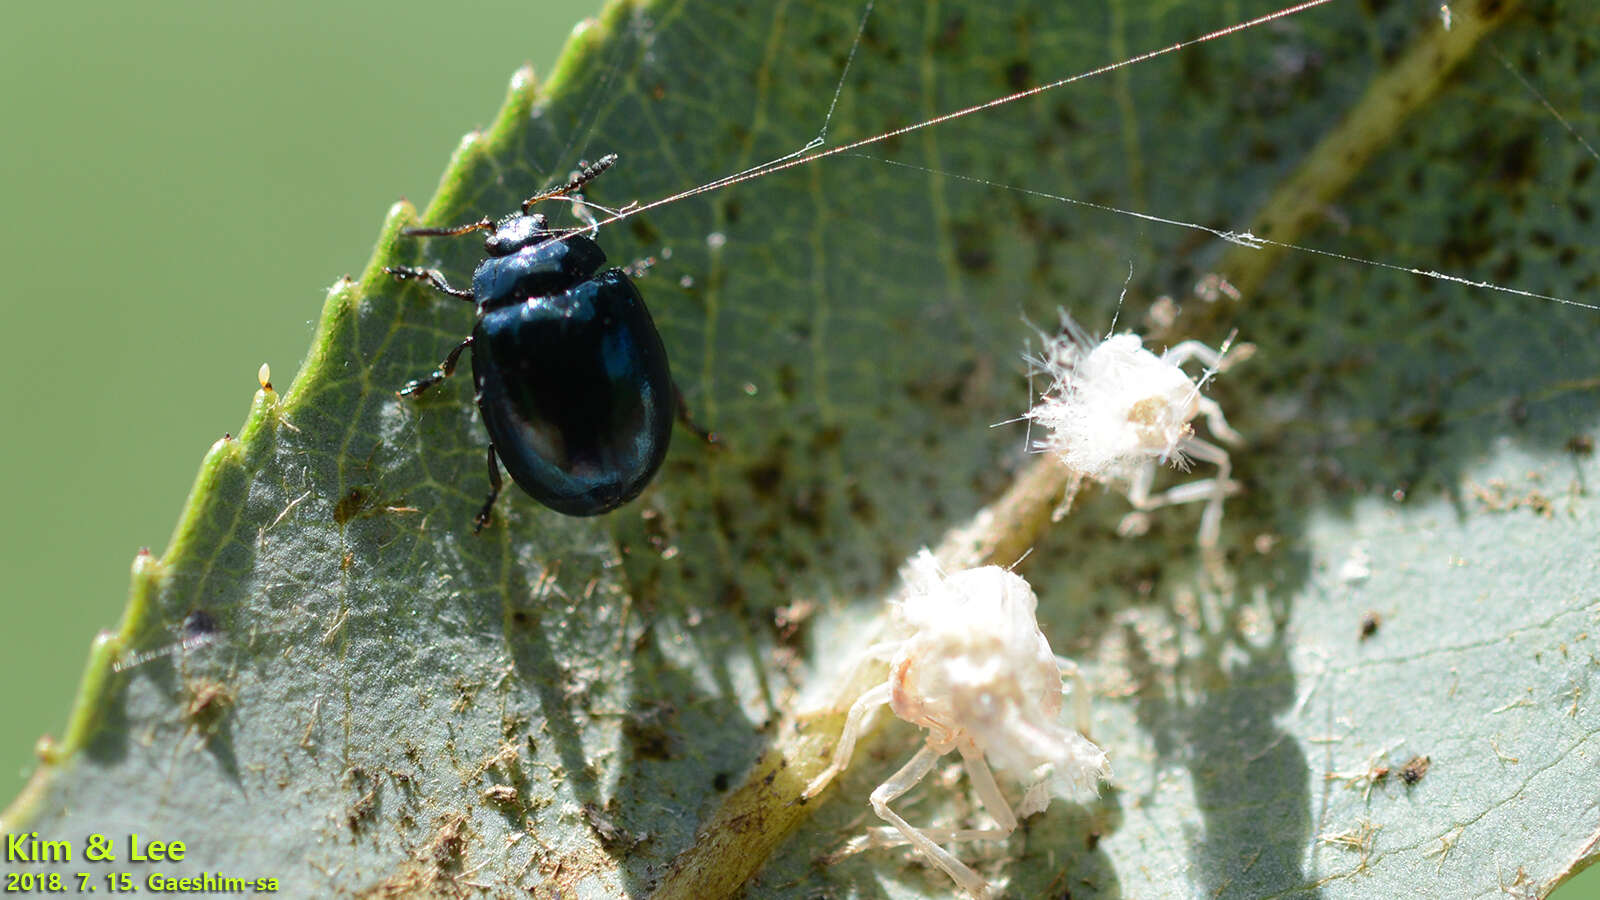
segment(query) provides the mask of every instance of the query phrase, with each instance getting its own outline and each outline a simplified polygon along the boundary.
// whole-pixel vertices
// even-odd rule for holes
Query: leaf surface
[[[1019,567],[1039,591],[1041,627],[1095,682],[1095,739],[1110,751],[1116,777],[1092,806],[1057,804],[1000,847],[960,849],[1018,896],[1475,896],[1513,887],[1540,894],[1595,856],[1600,669],[1593,455],[1600,313],[1305,253],[1249,255],[1210,234],[1004,190],[989,181],[1241,232],[1290,192],[1319,202],[1268,237],[1588,302],[1594,295],[1593,157],[1509,70],[1591,132],[1599,18],[1580,3],[1537,3],[1461,47],[1462,63],[1398,114],[1355,120],[1371,146],[1341,174],[1303,170],[1369,92],[1442,26],[1434,11],[1339,3],[984,113],[635,216],[601,234],[612,261],[655,260],[639,278],[694,414],[726,440],[712,451],[681,430],[663,472],[642,500],[600,520],[562,519],[511,489],[482,536],[469,523],[485,489],[484,438],[464,375],[413,403],[392,392],[434,366],[471,326],[468,307],[390,282],[382,265],[435,265],[465,283],[479,243],[399,237],[413,213],[397,206],[362,279],[334,285],[306,366],[284,394],[259,393],[243,431],[211,449],[167,554],[138,561],[125,627],[95,648],[71,731],[3,821],[6,830],[186,840],[184,870],[278,876],[291,893],[404,893],[563,887],[588,897],[730,887],[758,868],[752,896],[948,896],[950,883],[900,850],[873,850],[818,865],[869,823],[865,795],[915,751],[917,731],[889,722],[819,804],[791,805],[801,772],[745,780],[757,759],[820,762],[829,720],[795,722],[803,700],[838,682],[910,554],[970,520],[1027,469],[1022,427],[991,428],[1027,407],[1025,344],[1063,308],[1104,332],[1130,271],[1123,327],[1163,293],[1186,309],[1159,344],[1240,334],[1258,353],[1209,388],[1249,442],[1232,454],[1245,493],[1229,502],[1223,536],[1232,588],[1220,590],[1198,563],[1193,509],[1162,510],[1145,538],[1117,538],[1122,498],[1091,490]],[[655,199],[794,151],[817,133],[857,29],[858,5],[619,3],[570,46],[546,87],[520,76],[494,129],[463,144],[425,221],[443,225],[501,213],[587,158],[623,156],[587,195],[608,206]],[[1037,5],[883,4],[872,13],[827,134],[833,146],[1173,43],[1272,9],[1269,4]],[[960,780],[931,779],[901,803],[918,824],[958,821],[973,805]],[[1214,271],[1245,286],[1243,299],[1204,303],[1191,286]],[[1411,786],[1398,773],[1414,756],[1432,763]],[[1459,29],[1489,6],[1456,8]]]

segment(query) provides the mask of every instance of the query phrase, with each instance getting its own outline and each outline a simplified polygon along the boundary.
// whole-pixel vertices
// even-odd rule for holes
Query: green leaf
[[[1041,627],[1095,683],[1095,732],[1116,773],[1093,805],[1056,804],[1001,846],[958,848],[1016,896],[1472,895],[1507,888],[1542,894],[1595,857],[1600,604],[1594,585],[1597,312],[1316,254],[1242,249],[1204,233],[1002,189],[1004,184],[1585,302],[1594,297],[1593,155],[1528,87],[1590,135],[1600,17],[1585,5],[1550,1],[1519,11],[1486,1],[1454,6],[1448,34],[1434,10],[1339,3],[867,148],[640,214],[601,233],[613,261],[656,260],[640,278],[695,416],[725,436],[715,451],[680,433],[664,470],[642,500],[598,521],[560,518],[511,490],[480,537],[469,526],[486,485],[483,432],[464,376],[412,403],[392,391],[432,367],[471,325],[467,307],[389,281],[382,265],[432,264],[465,281],[478,242],[401,238],[414,213],[397,206],[361,279],[333,286],[308,361],[284,395],[262,390],[240,435],[211,449],[168,552],[139,560],[123,629],[96,644],[70,728],[0,825],[51,839],[113,838],[120,861],[72,867],[127,872],[128,834],[187,843],[188,857],[162,871],[279,877],[289,894],[573,890],[585,895],[717,896],[747,881],[754,896],[949,896],[948,879],[897,849],[830,857],[871,822],[865,799],[920,743],[909,724],[884,723],[837,784],[811,804],[794,802],[837,734],[839,716],[798,717],[807,704],[849,686],[850,648],[873,628],[909,554],[942,543],[948,558],[1014,560],[1039,591]],[[587,195],[610,206],[659,198],[795,150],[817,134],[857,30],[856,3],[763,5],[615,4],[570,46],[545,87],[521,74],[495,127],[463,144],[425,221],[444,225],[500,212],[605,151],[623,158]],[[990,428],[1027,407],[1024,344],[1063,307],[1104,332],[1132,267],[1123,326],[1165,292],[1186,306],[1164,343],[1239,334],[1259,351],[1210,387],[1248,443],[1232,453],[1245,492],[1228,503],[1221,580],[1199,563],[1193,509],[1159,511],[1149,536],[1117,538],[1122,498],[1091,490],[1053,527],[1019,427]],[[1252,4],[881,5],[873,10],[827,135],[834,146],[1179,41],[1273,8]],[[901,802],[919,825],[954,822],[973,805],[962,780],[930,779]],[[1207,305],[1191,292],[1207,272],[1232,279],[1244,296]],[[1432,763],[1413,785],[1398,772],[1418,755]]]

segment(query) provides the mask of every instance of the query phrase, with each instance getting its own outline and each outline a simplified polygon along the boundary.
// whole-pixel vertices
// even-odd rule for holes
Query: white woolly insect
[[[1041,357],[1033,361],[1053,382],[1025,417],[1045,427],[1048,437],[1035,443],[1035,448],[1057,454],[1073,472],[1099,481],[1126,483],[1126,495],[1135,508],[1119,525],[1121,535],[1143,534],[1148,528],[1147,512],[1165,506],[1205,501],[1198,540],[1203,548],[1214,548],[1219,540],[1224,498],[1239,488],[1230,478],[1231,462],[1226,450],[1195,435],[1192,421],[1203,414],[1211,434],[1219,440],[1237,444],[1243,438],[1228,425],[1219,404],[1200,393],[1204,380],[1253,354],[1253,344],[1219,351],[1195,340],[1184,341],[1158,356],[1143,347],[1141,337],[1129,332],[1097,341],[1063,313],[1061,333],[1047,341]],[[1217,465],[1217,477],[1187,483],[1152,496],[1150,491],[1159,462],[1186,470],[1191,458]],[[1208,369],[1198,384],[1180,367],[1193,359]]]
[[[858,738],[881,706],[887,703],[898,717],[928,731],[925,744],[902,768],[870,794],[869,802],[878,816],[894,827],[869,836],[867,845],[880,846],[909,843],[947,873],[974,898],[990,897],[989,884],[937,841],[1002,840],[1012,833],[1019,820],[1047,808],[1054,787],[1077,797],[1092,796],[1110,771],[1105,753],[1080,733],[1088,730],[1088,692],[1074,662],[1054,656],[1036,621],[1037,597],[1024,579],[1002,568],[991,566],[944,575],[928,550],[921,551],[904,572],[910,591],[894,608],[895,627],[905,636],[868,648],[869,655],[891,660],[888,681],[865,692],[851,706],[831,764],[811,782],[802,796],[813,797],[847,766]],[[995,825],[979,829],[919,828],[908,823],[888,805],[924,779],[943,755],[959,751],[969,780]],[[1015,811],[1000,791],[989,763],[1030,785]],[[1070,679],[1078,729],[1059,724],[1065,677]]]

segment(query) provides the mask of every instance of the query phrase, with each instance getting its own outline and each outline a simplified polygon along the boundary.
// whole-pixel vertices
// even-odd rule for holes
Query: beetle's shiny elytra
[[[522,214],[446,229],[409,229],[407,235],[436,236],[488,231],[485,259],[475,268],[471,291],[452,289],[437,270],[393,266],[385,270],[400,279],[422,279],[440,292],[476,303],[476,326],[434,372],[401,388],[401,396],[415,396],[452,374],[461,352],[470,347],[477,402],[489,435],[490,494],[474,520],[478,530],[486,523],[501,486],[498,458],[517,485],[542,504],[569,516],[590,516],[609,512],[637,497],[659,469],[669,446],[674,415],[690,424],[670,373],[665,349],[638,289],[620,268],[604,269],[605,255],[597,243],[581,232],[551,229],[544,216],[527,212],[538,201],[570,194],[616,161],[613,154],[580,171],[567,185],[524,202]]]

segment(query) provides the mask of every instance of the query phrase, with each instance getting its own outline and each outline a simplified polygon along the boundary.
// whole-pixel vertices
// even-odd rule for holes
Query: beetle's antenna
[[[402,233],[407,236],[454,236],[477,231],[493,231],[495,226],[491,219],[486,216],[475,222],[459,226],[430,228],[426,227],[405,229]]]
[[[618,154],[610,153],[577,171],[566,184],[532,197],[522,203],[522,212],[526,215],[535,204],[547,200],[565,200],[579,209],[587,207],[598,210],[609,218],[622,218],[633,204],[620,210],[614,210],[586,200],[580,196],[570,196],[618,162]],[[408,236],[456,236],[477,231],[494,231],[496,226],[492,219],[486,216],[477,221],[459,226],[430,228],[426,227],[405,229],[402,233]],[[584,230],[595,230],[592,221]]]
[[[616,153],[609,153],[575,173],[567,183],[558,187],[533,196],[523,202],[521,208],[525,214],[536,204],[545,200],[560,198],[577,191],[611,167],[617,162],[619,157]]]

